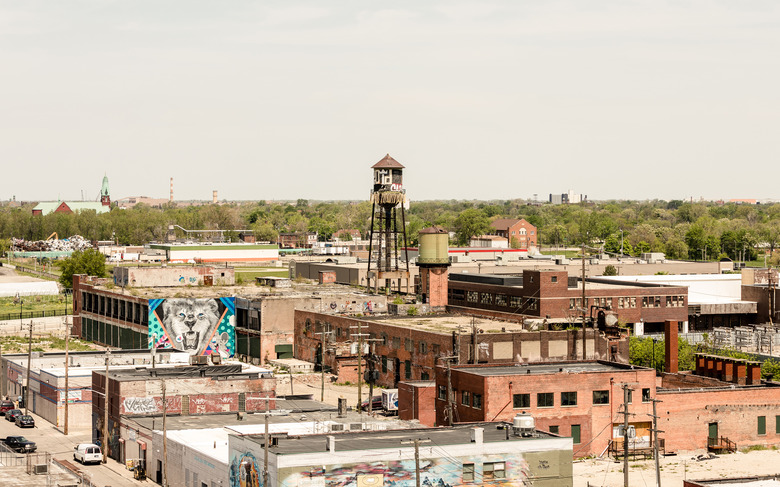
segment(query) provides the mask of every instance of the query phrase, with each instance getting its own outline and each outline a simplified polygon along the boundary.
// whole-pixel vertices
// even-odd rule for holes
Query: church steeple
[[[107,175],[105,175],[102,181],[102,185],[100,193],[100,199],[101,203],[105,206],[110,206],[110,198],[109,185]]]

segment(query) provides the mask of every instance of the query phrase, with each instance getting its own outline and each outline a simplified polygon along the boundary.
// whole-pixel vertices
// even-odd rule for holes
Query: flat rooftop
[[[541,375],[561,373],[573,374],[591,372],[609,372],[639,370],[653,370],[647,368],[609,362],[566,362],[538,364],[503,366],[457,366],[455,370],[485,377],[494,376],[509,376],[523,374]]]
[[[520,332],[525,331],[521,324],[503,321],[491,320],[485,318],[462,315],[444,314],[440,315],[420,317],[396,316],[385,315],[374,317],[362,318],[387,325],[426,330],[450,334],[460,328],[465,332],[470,332],[472,328],[472,324],[485,333],[508,332]]]
[[[381,432],[362,432],[333,434],[335,441],[335,452],[354,451],[377,449],[386,449],[397,450],[401,448],[410,448],[410,445],[402,445],[401,441],[406,441],[423,436],[430,439],[432,443],[439,446],[448,445],[471,444],[471,429],[476,426],[483,427],[483,443],[495,443],[509,441],[528,442],[546,439],[556,439],[561,437],[544,432],[537,431],[533,437],[518,437],[510,434],[507,441],[505,429],[500,430],[496,428],[497,423],[480,423],[460,426],[387,431]],[[307,453],[315,451],[324,451],[328,435],[313,435],[289,439],[279,438],[278,445],[270,447],[270,451],[279,455]],[[251,439],[262,444],[263,435]]]
[[[319,297],[335,295],[342,296],[365,296],[369,301],[373,296],[357,291],[354,287],[338,284],[329,284],[326,288],[320,285],[307,283],[298,283],[293,281],[291,287],[281,288],[257,285],[253,283],[224,286],[183,286],[161,287],[133,287],[123,288],[112,284],[104,285],[95,285],[93,288],[119,294],[126,294],[130,296],[146,299],[168,298],[172,297],[186,298],[240,297],[248,300],[261,299],[281,299],[315,297]]]

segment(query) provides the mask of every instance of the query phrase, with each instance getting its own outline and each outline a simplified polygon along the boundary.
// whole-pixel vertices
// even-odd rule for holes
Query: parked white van
[[[93,463],[102,463],[102,454],[100,446],[93,444],[79,444],[74,449],[74,459],[84,464]]]

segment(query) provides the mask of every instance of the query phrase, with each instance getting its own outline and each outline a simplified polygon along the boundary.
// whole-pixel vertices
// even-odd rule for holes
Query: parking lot
[[[91,484],[100,487],[117,487],[147,485],[154,485],[151,481],[140,482],[133,479],[133,473],[117,462],[108,458],[107,465],[82,465],[73,460],[73,451],[76,444],[91,442],[89,428],[69,429],[69,435],[65,436],[60,429],[32,414],[37,426],[33,428],[20,428],[6,420],[4,416],[0,417],[0,438],[21,435],[37,444],[37,452],[31,455],[4,451],[0,451],[0,485],[19,487],[49,485],[53,487],[60,486],[76,485],[81,476],[84,480],[83,485]],[[48,463],[46,453],[50,454],[49,458],[63,464],[72,466],[73,471],[69,472],[53,461],[49,463],[48,474],[34,474],[35,466]]]

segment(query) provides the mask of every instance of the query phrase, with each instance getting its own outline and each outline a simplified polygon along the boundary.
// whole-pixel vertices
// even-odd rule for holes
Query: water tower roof
[[[404,166],[387,154],[384,158],[371,167],[373,168],[404,168]]]
[[[417,233],[420,234],[444,234],[448,233],[446,230],[440,227],[436,226],[432,226],[421,230]]]

